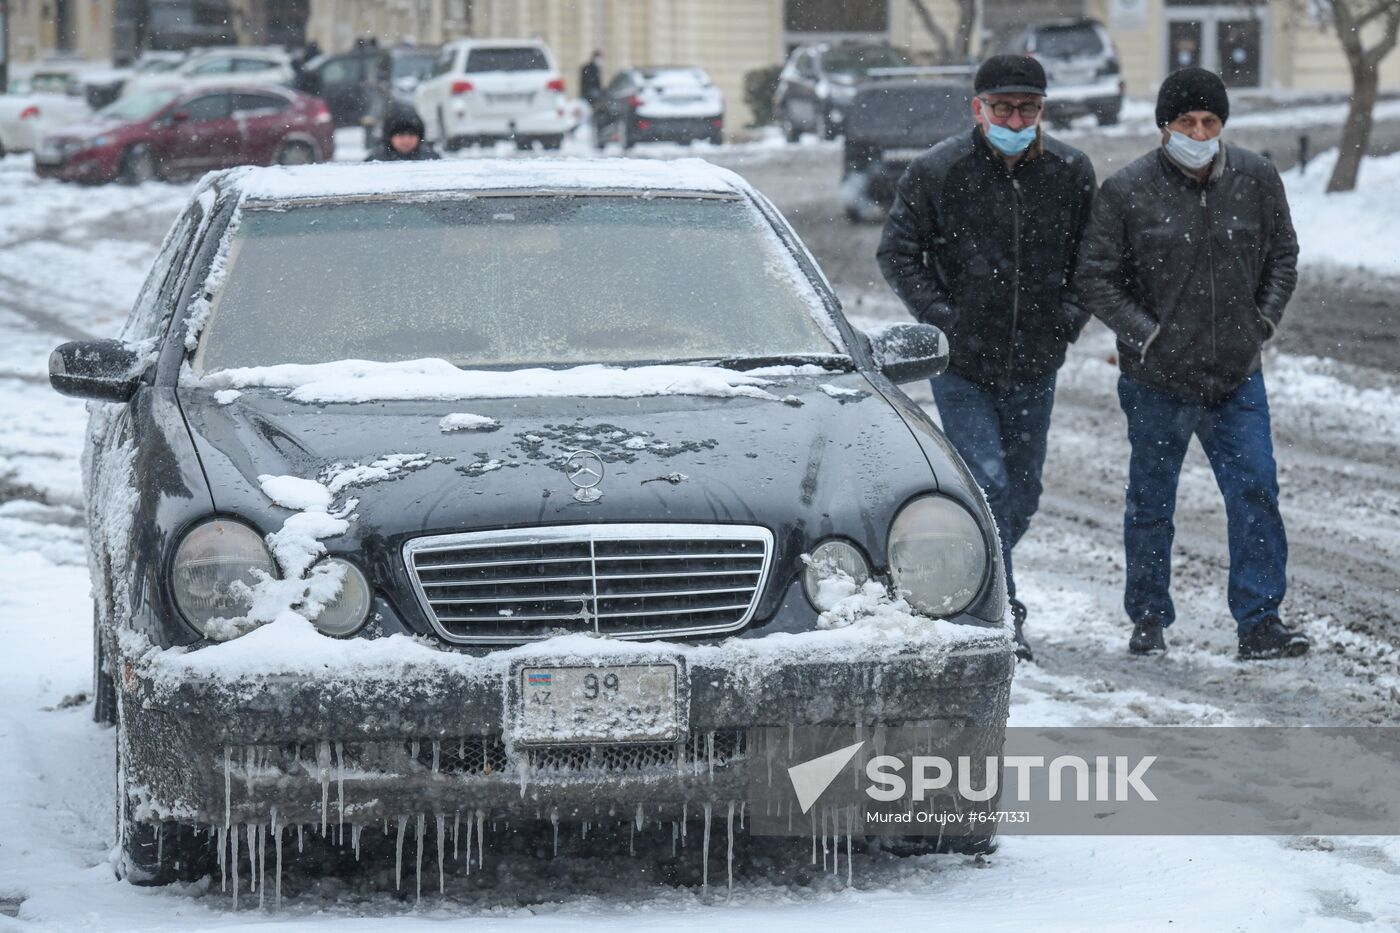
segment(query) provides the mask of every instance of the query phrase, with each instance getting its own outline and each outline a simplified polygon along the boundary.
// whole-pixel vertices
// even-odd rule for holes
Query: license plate
[[[533,97],[533,93],[500,93],[494,94],[488,93],[486,97],[489,103],[498,104],[529,102]]]
[[[704,98],[697,96],[666,96],[662,98],[664,103],[673,104],[691,104],[700,102]]]
[[[596,744],[679,741],[683,733],[682,686],[678,664],[659,663],[647,665],[520,667],[516,679],[518,691],[514,741],[521,745]]]
[[[1057,72],[1055,76],[1057,84],[1064,85],[1078,85],[1091,83],[1091,72],[1085,69],[1065,69]]]

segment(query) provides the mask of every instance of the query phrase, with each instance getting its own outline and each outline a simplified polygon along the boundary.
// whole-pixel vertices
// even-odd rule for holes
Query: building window
[[[847,0],[784,0],[784,29],[791,33],[885,33],[889,27],[889,14],[888,3],[883,0],[872,2],[851,2]]]

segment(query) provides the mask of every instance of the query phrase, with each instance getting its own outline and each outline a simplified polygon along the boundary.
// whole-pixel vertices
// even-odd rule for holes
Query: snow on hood
[[[560,370],[540,368],[506,372],[463,370],[442,359],[425,359],[392,363],[358,360],[346,360],[317,364],[285,364],[224,370],[197,377],[186,371],[183,382],[187,385],[219,390],[259,387],[291,389],[286,398],[305,403],[522,398],[615,398],[684,395],[730,398],[739,397],[779,400],[768,390],[775,378],[829,373],[817,366],[765,367],[760,375],[720,367],[696,365],[656,365],[625,367],[586,365]]]
[[[290,167],[244,167],[232,170],[225,176],[248,200],[277,200],[326,197],[351,197],[377,194],[510,189],[593,189],[643,191],[686,191],[736,194],[749,192],[749,186],[739,175],[701,160],[609,159],[512,159],[448,160],[396,164],[389,169],[377,163],[324,164]]]

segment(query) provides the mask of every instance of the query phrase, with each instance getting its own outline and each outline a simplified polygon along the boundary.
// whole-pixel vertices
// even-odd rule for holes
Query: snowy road
[[[82,404],[49,392],[44,377],[47,352],[61,340],[113,334],[188,186],[83,189],[35,181],[27,156],[0,162],[0,538],[0,930],[191,930],[258,924],[281,930],[435,928],[466,915],[478,929],[758,928],[924,928],[933,918],[955,928],[1074,930],[1132,925],[1145,929],[1389,929],[1400,925],[1400,839],[1008,838],[985,865],[962,858],[855,856],[852,887],[808,867],[801,852],[743,866],[733,892],[660,885],[648,860],[597,856],[538,861],[521,854],[488,852],[487,872],[449,878],[449,895],[405,900],[348,883],[308,882],[281,911],[230,912],[230,899],[214,890],[143,890],[114,882],[106,861],[112,826],[111,733],[90,722],[90,621],[77,463],[85,417]],[[1108,334],[1094,325],[1074,348],[1061,378],[1041,513],[1017,556],[1039,662],[1017,672],[1013,724],[1365,724],[1400,720],[1400,634],[1396,626],[1400,544],[1400,356],[1395,333],[1400,264],[1366,219],[1400,217],[1400,158],[1368,166],[1353,202],[1323,202],[1320,170],[1290,182],[1308,266],[1268,369],[1291,549],[1289,619],[1304,624],[1319,646],[1308,658],[1274,665],[1237,664],[1224,596],[1224,524],[1209,469],[1194,451],[1183,474],[1175,588],[1181,617],[1165,659],[1129,660],[1121,608],[1121,500],[1127,455]],[[834,196],[839,150],[823,144],[781,150],[761,145],[699,152],[738,170],[771,196],[800,229],[857,318],[895,318],[904,314],[873,271],[877,228],[846,225]],[[1144,140],[1124,133],[1093,143],[1101,160],[1129,158]],[[927,386],[910,392],[928,404]]]

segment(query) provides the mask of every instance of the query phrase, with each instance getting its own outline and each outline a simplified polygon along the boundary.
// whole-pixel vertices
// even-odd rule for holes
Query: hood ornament
[[[601,456],[590,450],[577,450],[568,455],[565,465],[565,471],[569,480],[576,488],[574,495],[575,500],[586,504],[598,501],[602,496],[596,487],[600,485],[604,477],[605,469]]]

